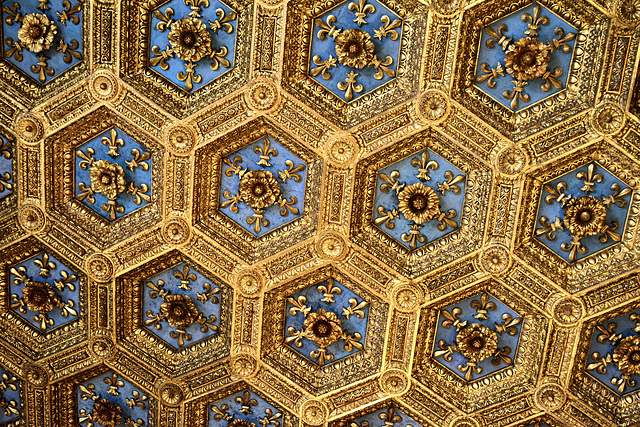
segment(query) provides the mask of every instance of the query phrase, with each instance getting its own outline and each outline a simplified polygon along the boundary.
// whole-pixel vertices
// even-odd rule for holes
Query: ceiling
[[[583,427],[640,425],[640,84],[638,77],[640,9],[639,0],[120,0],[3,0],[1,5],[0,113],[0,426],[422,427]]]

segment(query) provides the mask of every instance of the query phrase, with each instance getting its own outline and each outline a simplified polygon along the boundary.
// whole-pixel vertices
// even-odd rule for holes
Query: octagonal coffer
[[[229,426],[238,427],[254,427],[258,426],[267,427],[271,426],[276,427],[285,425],[285,413],[281,409],[277,408],[267,401],[257,393],[249,389],[246,389],[216,401],[208,405],[208,427],[218,427],[225,424]]]
[[[237,224],[256,236],[263,235],[299,217],[305,200],[305,193],[307,164],[273,138],[266,136],[224,157],[220,187],[219,209]]]
[[[84,427],[92,425],[110,425],[114,426],[123,425],[140,427],[148,425],[149,417],[149,396],[127,380],[114,371],[107,372],[78,384],[76,390],[78,409],[78,423]]]
[[[13,160],[15,157],[12,147],[12,145],[7,138],[0,134],[0,199],[2,199],[13,192],[15,184],[14,176],[15,176]]]
[[[572,60],[576,37],[578,30],[546,8],[536,2],[483,27],[474,79],[474,86],[511,110],[518,111],[534,104],[566,88],[567,80]]]
[[[639,309],[603,322],[594,327],[588,352],[588,357],[585,369],[587,373],[618,395],[625,395],[640,390],[640,309]]]
[[[410,250],[414,250],[440,238],[459,228],[462,207],[464,202],[466,175],[442,157],[427,149],[405,158],[384,168],[378,172],[376,183],[373,219],[374,225]]]
[[[48,252],[44,251],[37,255],[11,266],[9,277],[11,300],[10,308],[34,328],[43,333],[73,321],[79,317],[79,281],[76,273],[61,262]]]
[[[440,311],[438,319],[433,357],[458,376],[468,381],[482,378],[509,366],[513,366],[522,325],[522,317],[489,294],[485,292],[460,302],[449,306]]]
[[[369,303],[361,297],[333,278],[329,278],[315,285],[310,286],[287,297],[286,315],[285,326],[287,335],[284,340],[287,345],[308,360],[320,366],[342,359],[363,349],[366,338],[369,309]]]
[[[75,196],[77,200],[107,220],[113,221],[133,212],[151,202],[152,180],[152,159],[149,150],[115,127],[78,146],[75,152]]]
[[[183,262],[155,275],[146,281],[142,299],[143,303],[143,311],[147,319],[143,322],[145,328],[176,349],[182,348],[186,345],[194,344],[218,333],[219,328],[220,306],[219,294],[221,290],[216,284],[188,264]]]
[[[536,239],[564,260],[571,263],[589,256],[619,243],[625,226],[630,204],[632,189],[596,162],[591,162],[545,183],[538,205],[535,234]]]
[[[187,92],[196,91],[216,79],[234,66],[235,61],[237,16],[235,11],[219,0],[190,2],[182,0],[172,0],[153,10],[151,21],[151,32],[148,55],[150,68],[166,79]]]
[[[23,389],[22,381],[21,381],[14,375],[11,372],[0,367],[0,425],[10,425],[4,423],[13,423],[18,421],[23,415],[22,401]]]
[[[314,20],[309,69],[309,75],[318,83],[347,103],[381,86],[396,77],[401,46],[403,21],[398,15],[376,0],[368,0],[357,2],[344,2],[326,11]]]

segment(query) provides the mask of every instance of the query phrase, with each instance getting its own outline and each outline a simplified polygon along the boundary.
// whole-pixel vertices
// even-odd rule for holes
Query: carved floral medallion
[[[237,19],[235,11],[219,0],[173,0],[153,10],[151,22],[151,35],[149,57],[150,68],[182,89],[188,92],[196,91],[233,67],[234,63]]]
[[[475,86],[511,110],[518,111],[544,99],[566,88],[568,74],[571,63],[577,30],[545,7],[535,3],[504,17],[483,28],[474,81]]]
[[[83,427],[115,427],[123,425],[133,427],[146,427],[149,420],[149,396],[119,374],[112,370],[101,375],[77,385],[78,423]]]
[[[2,3],[2,47],[3,57],[30,79],[39,84],[44,84],[60,75],[84,59],[83,30],[83,2],[77,2],[73,0],[36,0],[30,1],[13,2],[9,1]]]
[[[620,242],[625,225],[632,193],[632,189],[596,162],[592,162],[545,183],[539,203],[536,221],[535,238],[567,262],[573,262],[584,258]]]
[[[433,357],[457,375],[469,381],[481,378],[509,366],[513,366],[523,321],[522,317],[489,294],[485,292],[447,307],[440,311],[436,332],[435,347],[433,351]]]

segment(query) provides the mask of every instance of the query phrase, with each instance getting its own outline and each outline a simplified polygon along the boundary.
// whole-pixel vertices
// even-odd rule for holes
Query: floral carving
[[[365,31],[358,29],[350,29],[341,33],[334,39],[336,55],[340,63],[349,67],[361,69],[368,65],[373,58],[375,48],[371,36]]]
[[[4,57],[15,66],[27,74],[31,73],[39,84],[43,84],[57,75],[83,59],[82,14],[82,2],[74,4],[69,0],[63,1],[61,5],[52,10],[49,0],[40,0],[29,2],[13,2],[2,7],[3,29],[5,50]],[[60,64],[53,67],[52,64]]]
[[[629,336],[620,341],[620,344],[615,349],[613,353],[613,362],[617,364],[618,368],[626,375],[640,374],[640,336]]]
[[[183,329],[193,323],[197,318],[199,313],[196,307],[190,298],[186,295],[177,294],[175,295],[168,295],[165,297],[160,309],[162,316],[167,319],[170,326]]]
[[[122,418],[122,409],[117,404],[110,402],[106,399],[104,399],[95,402],[93,410],[93,421],[103,427],[114,427],[120,425]]]
[[[405,187],[398,195],[398,209],[404,215],[407,220],[420,224],[429,221],[435,217],[440,213],[439,202],[439,197],[431,187],[427,187],[423,184],[419,182]]]
[[[583,196],[569,203],[564,212],[564,223],[570,233],[578,239],[599,233],[605,223],[607,210],[604,204],[598,198],[591,196]]]
[[[482,376],[495,371],[502,366],[508,366],[513,364],[513,353],[517,344],[522,326],[523,319],[501,303],[495,300],[487,292],[477,296],[445,308],[440,313],[440,320],[436,333],[436,340],[437,348],[432,355],[437,359],[441,359],[443,364],[469,381],[478,376]]]
[[[176,55],[179,58],[185,61],[197,62],[203,57],[211,54],[211,38],[203,22],[195,18],[187,17],[179,20],[172,24],[168,39]]]
[[[116,198],[118,194],[122,193],[126,189],[126,184],[124,176],[124,172],[121,166],[110,162],[106,160],[98,160],[89,170],[92,188],[97,193],[101,193],[111,200]]]
[[[158,34],[168,32],[166,39],[169,44],[164,48],[157,45],[152,46],[149,59],[149,64],[161,74],[168,78],[172,78],[169,60],[175,56],[184,63],[184,71],[180,71],[175,74],[175,78],[180,81],[187,92],[193,91],[196,87],[207,83],[199,72],[197,67],[207,64],[215,76],[222,73],[221,68],[231,68],[233,61],[227,58],[230,50],[234,48],[233,43],[229,44],[226,35],[234,33],[235,29],[236,14],[225,7],[219,7],[214,9],[209,1],[193,0],[190,4],[191,12],[187,16],[175,19],[175,10],[170,2],[163,10],[159,8],[153,11],[153,21],[152,32]],[[212,73],[207,72],[208,81]],[[214,48],[218,45],[219,49]]]
[[[62,302],[51,286],[45,283],[34,281],[27,281],[23,290],[23,297],[29,311],[37,311],[43,314],[51,312],[54,307],[59,307],[62,303]]]
[[[561,256],[563,252],[568,254],[566,258],[570,263],[589,254],[589,247],[606,247],[621,241],[622,237],[618,229],[624,222],[631,193],[631,189],[594,163],[581,167],[577,172],[569,174],[561,180],[557,179],[545,184],[537,221],[540,227],[535,230],[536,237]],[[573,179],[584,184],[578,189],[583,195],[568,193],[568,179]],[[569,237],[570,241],[561,242],[556,240],[559,235]],[[604,185],[605,177],[608,184]]]
[[[483,325],[476,323],[462,329],[456,339],[458,351],[471,362],[476,363],[494,355],[497,348],[497,334],[492,330]]]
[[[527,81],[543,76],[545,72],[550,59],[549,54],[549,48],[543,43],[535,39],[526,38],[522,38],[508,48],[505,60],[506,71],[519,81]]]
[[[323,308],[314,313],[310,313],[304,321],[305,331],[304,333],[305,337],[313,341],[320,347],[325,348],[331,344],[338,341],[342,335],[341,322],[333,312],[326,312]]]
[[[239,193],[242,200],[249,206],[255,209],[263,209],[274,204],[280,194],[280,185],[270,171],[262,170],[254,170],[246,173],[242,177],[239,186]]]
[[[561,79],[565,72],[562,68],[556,67],[550,70],[549,65],[556,55],[569,55],[573,49],[572,44],[576,38],[576,32],[567,32],[561,27],[557,27],[554,32],[555,37],[550,41],[544,42],[538,39],[541,28],[550,24],[551,20],[545,15],[541,6],[535,3],[531,13],[521,13],[521,20],[527,23],[527,28],[521,38],[517,39],[507,33],[509,26],[504,23],[483,28],[486,34],[484,38],[486,49],[494,49],[498,46],[505,52],[504,61],[504,68],[500,62],[493,66],[486,62],[480,62],[474,81],[478,84],[482,84],[486,82],[489,89],[495,89],[498,80],[509,75],[513,78],[513,90],[503,90],[502,97],[510,102],[510,107],[513,111],[520,109],[520,103],[528,103],[532,100],[525,87],[538,81],[543,92],[562,89],[566,86]]]
[[[47,16],[41,13],[35,13],[24,16],[21,22],[21,27],[18,33],[19,39],[23,46],[30,51],[37,53],[50,48],[57,33],[57,26]]]

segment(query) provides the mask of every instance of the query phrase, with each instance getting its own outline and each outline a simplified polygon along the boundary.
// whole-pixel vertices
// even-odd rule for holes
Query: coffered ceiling
[[[584,427],[640,426],[640,157],[639,0],[3,0],[0,8],[0,426],[269,427]]]

